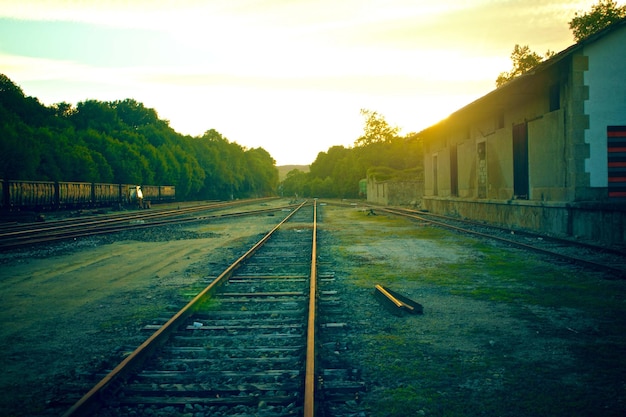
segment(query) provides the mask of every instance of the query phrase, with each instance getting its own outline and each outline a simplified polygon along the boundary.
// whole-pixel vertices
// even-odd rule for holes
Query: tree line
[[[318,154],[308,173],[293,169],[279,185],[278,171],[270,154],[262,148],[247,149],[227,139],[214,129],[208,130],[200,137],[183,136],[170,127],[168,121],[159,118],[157,112],[132,99],[106,102],[88,99],[74,106],[64,102],[45,107],[35,97],[25,96],[22,90],[5,75],[0,74],[0,178],[41,181],[72,181],[135,184],[175,185],[178,200],[226,199],[273,195],[309,197],[360,198],[359,181],[384,167],[385,177],[420,177],[422,162],[421,143],[415,133],[399,137],[397,127],[390,126],[380,114],[367,110],[361,111],[365,119],[364,134],[354,142],[354,147],[334,146]]]
[[[399,128],[391,126],[381,114],[362,108],[361,113],[365,119],[363,135],[355,140],[353,147],[333,146],[325,152],[320,152],[307,173],[297,169],[290,171],[280,186],[281,195],[290,196],[343,198],[363,198],[358,181],[372,176],[380,180],[404,179],[423,180],[423,157],[422,142],[415,132],[402,136],[398,135]]]
[[[36,98],[25,96],[22,90],[5,75],[0,73],[0,178],[43,181],[66,181],[166,185],[175,185],[178,199],[227,199],[271,195],[275,194],[278,183],[278,171],[270,154],[262,148],[247,149],[228,140],[215,130],[209,130],[199,137],[184,136],[171,128],[168,121],[159,118],[157,112],[132,99],[108,102],[89,100],[78,103],[76,107],[64,102],[48,106],[42,105]]]

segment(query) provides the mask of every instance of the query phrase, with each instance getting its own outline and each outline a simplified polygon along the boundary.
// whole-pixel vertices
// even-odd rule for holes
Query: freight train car
[[[159,201],[159,186],[145,185],[141,186],[141,188],[143,195],[143,197],[144,201],[148,201],[155,202]]]
[[[10,180],[5,180],[4,186],[8,188],[6,208],[29,208],[39,210],[51,209],[58,205],[56,182],[47,181],[32,181]]]
[[[159,186],[159,201],[171,201],[175,200],[175,186]]]
[[[163,186],[145,185],[141,186],[133,185],[125,185],[128,204],[137,206],[141,208],[149,208],[152,203],[160,203],[175,200],[175,186]]]
[[[12,180],[0,180],[0,210],[46,210],[83,208],[105,206],[137,206],[136,194],[131,196],[131,190],[136,190],[138,186],[130,184],[116,184],[76,182],[31,181]],[[145,194],[144,199],[152,203],[171,201],[175,200],[175,186],[158,186],[146,185],[140,187]]]
[[[108,205],[111,206],[119,204],[123,201],[122,194],[122,188],[120,184],[93,183],[93,200],[97,205],[102,206]]]
[[[58,192],[58,207],[67,209],[71,208],[86,207],[92,206],[94,202],[93,199],[93,183],[79,182],[57,182]]]

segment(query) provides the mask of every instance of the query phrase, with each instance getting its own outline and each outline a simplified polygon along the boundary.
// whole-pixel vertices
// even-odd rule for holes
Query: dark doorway
[[[528,140],[527,123],[513,125],[513,148],[514,194],[514,198],[519,199],[529,199],[529,179],[528,156]]]
[[[457,146],[458,145],[454,144],[450,146],[450,178],[451,196],[458,197],[458,167],[457,150]]]
[[[438,195],[438,156],[434,154],[433,159],[433,195],[436,196]]]

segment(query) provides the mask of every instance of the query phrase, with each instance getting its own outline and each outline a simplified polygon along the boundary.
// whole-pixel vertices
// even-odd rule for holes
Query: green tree
[[[76,110],[72,105],[66,102],[61,102],[59,103],[53,104],[51,107],[55,115],[56,116],[60,118],[67,118],[74,114]]]
[[[158,120],[157,112],[153,109],[146,108],[142,103],[140,103],[133,99],[117,100],[111,104],[111,107],[116,110],[118,118],[129,127],[135,129],[147,125],[152,125],[157,124]]]
[[[355,148],[346,148],[342,146],[333,146],[326,152],[320,152],[310,167],[310,172],[306,174],[299,172],[289,175],[282,184],[283,195],[290,196],[297,193],[306,197],[358,198],[359,194],[359,181],[366,178],[368,169],[375,166],[387,168],[404,178],[419,178],[423,173],[423,158],[422,141],[414,132],[404,137],[397,136],[399,128],[389,126],[384,117],[375,112],[363,109],[361,113],[366,117],[363,136],[355,141]]]
[[[367,168],[358,157],[357,152],[349,152],[342,158],[337,161],[334,168],[332,178],[333,179],[332,184],[336,197],[347,198],[354,198],[358,197],[359,191],[359,181],[365,177]]]
[[[39,144],[32,137],[33,129],[20,122],[10,123],[6,123],[0,111],[0,178],[5,179],[31,179],[35,178],[40,160],[41,150]]]
[[[265,196],[274,193],[278,184],[278,171],[275,166],[275,161],[265,149],[261,148],[255,148],[245,151],[245,159],[247,170],[246,181],[249,196]]]
[[[417,133],[411,132],[405,136],[402,147],[399,152],[404,156],[405,160],[404,169],[415,169],[423,174],[423,165],[424,159],[423,146],[423,142]]]
[[[355,141],[355,146],[365,146],[374,143],[387,143],[397,136],[400,129],[397,127],[393,127],[389,125],[383,116],[374,111],[364,109],[360,110],[361,115],[365,117],[364,134]]]
[[[310,167],[310,175],[313,177],[317,177],[322,179],[332,175],[336,164],[340,160],[346,155],[351,152],[351,150],[340,145],[330,147],[327,152],[320,152],[315,160]]]
[[[71,116],[73,122],[77,129],[93,129],[102,132],[111,132],[118,129],[120,122],[116,110],[108,103],[102,102],[95,100],[86,100],[86,101],[78,103],[76,110]]]
[[[513,65],[512,71],[500,73],[496,80],[496,87],[499,87],[505,84],[511,80],[521,75],[535,67],[545,59],[547,59],[554,55],[554,52],[550,51],[546,52],[545,58],[538,54],[530,50],[529,45],[521,46],[516,44],[510,57]]]
[[[298,169],[293,169],[287,173],[285,180],[281,183],[280,188],[280,195],[286,197],[290,197],[305,196],[305,187],[307,183],[308,179],[308,174]]]
[[[622,19],[626,18],[626,5],[620,6],[613,0],[600,0],[598,3],[592,6],[590,11],[586,13],[581,12],[577,12],[569,23],[569,27],[572,31],[575,41],[577,42]]]
[[[197,140],[193,140],[195,150],[202,152],[208,157],[201,164],[202,169],[204,169],[206,176],[204,183],[204,189],[209,198],[230,199],[234,198],[239,192],[244,183],[246,167],[243,159],[245,154],[243,148],[239,145],[235,143],[231,143],[216,130],[212,129],[205,132],[203,136]]]
[[[205,171],[203,170],[195,157],[184,149],[184,143],[174,145],[171,149],[174,158],[177,162],[178,166],[174,177],[171,182],[176,185],[176,192],[177,198],[184,199],[198,199],[203,198],[199,194],[204,184],[205,176]]]

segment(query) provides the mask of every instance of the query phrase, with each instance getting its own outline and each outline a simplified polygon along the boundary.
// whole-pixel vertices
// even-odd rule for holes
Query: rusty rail
[[[90,414],[106,391],[110,387],[117,381],[121,380],[142,364],[155,348],[167,340],[170,334],[176,330],[215,290],[220,285],[227,280],[242,263],[251,256],[286,222],[301,208],[305,205],[305,201],[292,211],[277,225],[260,240],[249,250],[232,264],[227,269],[154,333],[110,372],[68,410],[62,417],[86,416]]]
[[[316,200],[314,204],[312,254],[311,263],[309,301],[307,336],[307,345],[306,362],[305,383],[304,410],[304,417],[314,417],[315,409],[315,323],[317,284],[316,250],[317,246],[317,203]]]
[[[104,234],[133,229],[137,229],[191,222],[246,215],[251,215],[278,210],[280,208],[263,209],[240,213],[205,215],[196,214],[202,212],[233,207],[243,204],[242,202],[230,203],[216,203],[179,209],[173,209],[153,211],[144,211],[137,213],[129,213],[101,216],[93,216],[83,219],[60,220],[49,223],[41,223],[34,225],[21,226],[13,230],[7,230],[0,233],[0,251],[17,248],[38,243],[45,243],[74,238]],[[264,201],[269,199],[258,199],[258,201]],[[250,202],[250,199],[243,202]]]
[[[381,285],[377,284],[375,287],[376,293],[381,295],[386,302],[392,305],[396,309],[401,311],[405,311],[411,314],[423,314],[423,307],[422,305],[387,288]]]

